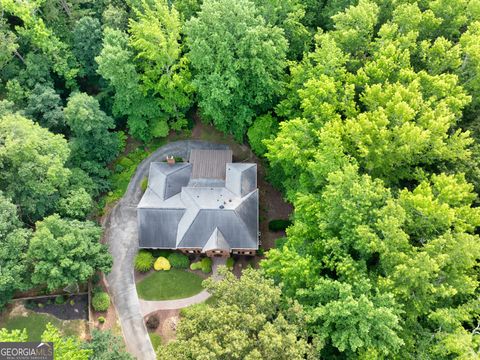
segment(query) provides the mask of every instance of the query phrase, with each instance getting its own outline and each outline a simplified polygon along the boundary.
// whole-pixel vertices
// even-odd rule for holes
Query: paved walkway
[[[141,311],[143,316],[147,315],[153,312],[161,310],[172,310],[184,308],[196,304],[201,303],[208,299],[211,295],[205,290],[204,290],[199,293],[191,297],[180,299],[175,300],[153,301],[148,301],[139,299]]]
[[[164,160],[167,155],[172,155],[187,158],[191,149],[225,149],[227,145],[215,144],[199,141],[179,141],[167,144],[156,151],[139,165],[123,197],[112,210],[105,220],[104,226],[105,232],[105,237],[114,260],[112,270],[106,278],[112,300],[118,314],[127,348],[130,353],[140,360],[155,360],[155,354],[145,326],[135,285],[133,266],[133,261],[138,249],[137,218],[136,207],[142,195],[141,184],[144,177],[148,175],[149,166],[151,162]]]

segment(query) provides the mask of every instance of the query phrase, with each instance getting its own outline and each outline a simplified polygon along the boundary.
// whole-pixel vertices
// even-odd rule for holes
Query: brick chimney
[[[166,159],[168,164],[171,165],[175,164],[175,159],[173,155],[169,155],[171,156],[167,156]]]

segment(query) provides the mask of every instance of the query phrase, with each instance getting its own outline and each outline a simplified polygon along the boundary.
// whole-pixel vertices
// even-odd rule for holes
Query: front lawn
[[[140,298],[146,300],[168,300],[184,298],[192,296],[202,291],[203,289],[202,285],[203,278],[195,274],[179,269],[172,269],[168,271],[160,271],[152,273],[139,282],[137,284],[137,291]]]
[[[40,341],[42,333],[44,332],[47,324],[51,323],[61,331],[64,336],[78,336],[82,337],[85,330],[85,323],[81,320],[73,320],[63,321],[49,314],[41,313],[36,313],[32,311],[26,311],[26,313],[12,316],[7,316],[0,324],[0,328],[5,328],[9,330],[19,329],[18,330],[26,329],[29,341]]]

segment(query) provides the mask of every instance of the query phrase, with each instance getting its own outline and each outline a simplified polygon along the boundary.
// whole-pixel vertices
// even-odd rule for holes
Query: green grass
[[[162,343],[162,339],[160,335],[159,334],[150,332],[149,335],[153,348],[156,351],[159,345],[160,346]]]
[[[172,270],[155,272],[146,277],[137,284],[137,290],[139,297],[145,300],[167,300],[184,298],[192,296],[203,290],[202,285],[201,286],[203,279],[197,275],[192,273],[177,269],[170,269]]]
[[[47,324],[50,323],[59,329],[66,336],[78,336],[78,330],[82,322],[82,320],[63,321],[49,314],[37,313],[28,310],[27,316],[18,315],[16,316],[9,316],[0,324],[0,328],[5,328],[9,330],[19,329],[18,330],[26,329],[27,331],[29,341],[40,341],[42,333],[44,332]]]

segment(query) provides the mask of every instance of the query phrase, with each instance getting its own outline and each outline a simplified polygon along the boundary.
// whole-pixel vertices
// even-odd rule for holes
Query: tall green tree
[[[134,64],[134,55],[133,50],[129,47],[127,34],[119,30],[106,28],[104,32],[103,45],[99,56],[95,58],[98,65],[98,73],[108,81],[115,90],[113,108],[113,114],[117,117],[126,116],[130,133],[135,137],[145,141],[152,139],[152,131],[160,120],[161,116],[161,110],[158,104],[152,96],[142,92],[140,80],[140,75],[137,71]]]
[[[38,49],[49,58],[52,62],[54,72],[65,79],[67,86],[74,86],[74,80],[78,72],[78,65],[69,46],[58,37],[45,23],[41,17],[37,15],[43,0],[37,0],[21,4],[11,0],[1,0],[2,9],[6,12],[21,19],[21,24],[14,27],[16,32],[33,46]]]
[[[64,110],[64,115],[71,132],[71,136],[69,143],[71,151],[70,160],[73,165],[82,169],[92,175],[99,177],[106,176],[108,173],[105,166],[115,158],[120,150],[122,144],[118,133],[109,131],[115,127],[114,120],[103,112],[100,108],[98,101],[94,98],[84,93],[74,93],[69,98],[66,106]]]
[[[33,120],[42,126],[49,129],[53,132],[61,132],[65,130],[65,120],[63,112],[62,101],[60,97],[53,88],[45,84],[37,84],[29,94],[27,100],[27,104],[25,108],[25,114]]]
[[[2,308],[11,298],[17,290],[25,290],[28,286],[27,281],[25,281],[27,269],[25,259],[25,254],[30,236],[30,232],[22,228],[22,224],[17,214],[17,207],[0,193],[0,308]]]
[[[253,0],[254,3],[262,17],[271,25],[276,26],[284,30],[284,35],[288,42],[287,58],[293,60],[300,59],[304,52],[308,51],[311,40],[311,34],[303,23],[305,14],[305,7],[301,1],[295,0]]]
[[[31,267],[31,279],[33,284],[37,285],[46,284],[49,290],[54,290],[70,284],[86,281],[98,270],[108,273],[111,267],[112,259],[108,252],[107,247],[99,242],[102,232],[100,227],[89,221],[83,222],[75,220],[62,219],[57,215],[52,215],[36,223],[36,229],[29,246],[27,254],[27,260]]]
[[[404,189],[395,198],[382,182],[365,175],[359,175],[357,166],[347,165],[342,170],[330,173],[327,183],[320,192],[300,195],[296,200],[295,224],[288,229],[288,240],[282,250],[272,250],[267,253],[268,260],[262,264],[268,274],[283,284],[284,292],[296,298],[306,308],[310,332],[318,341],[317,350],[322,357],[330,357],[340,350],[347,357],[391,357],[401,354],[408,358],[435,357],[442,351],[450,356],[466,356],[478,347],[477,339],[468,336],[477,325],[475,300],[478,294],[475,265],[480,256],[480,246],[475,232],[480,224],[480,212],[471,205],[475,195],[463,176],[440,174],[422,182],[412,191]],[[463,350],[447,342],[465,341]]]
[[[157,353],[158,357],[165,359],[193,359],[197,358],[214,359],[222,358],[237,359],[303,359],[310,354],[310,348],[303,336],[302,322],[303,318],[302,310],[295,303],[287,309],[287,304],[282,305],[281,292],[270,280],[266,280],[257,270],[249,269],[243,271],[243,276],[239,280],[229,271],[221,271],[223,278],[219,282],[206,280],[207,289],[216,300],[214,305],[201,305],[186,311],[177,331],[177,339],[166,345],[160,346]]]
[[[86,16],[76,22],[72,32],[73,38],[73,45],[72,50],[81,67],[80,68],[79,75],[87,76],[91,77],[96,75],[97,63],[95,62],[95,58],[100,52],[102,44],[102,32],[100,22],[98,19]]]
[[[248,0],[235,1],[231,0],[207,0],[203,4],[198,15],[187,22],[185,29],[189,51],[188,57],[191,63],[193,74],[193,83],[197,88],[199,105],[202,115],[222,131],[233,133],[238,140],[242,138],[255,115],[266,111],[273,105],[282,89],[282,75],[286,64],[285,59],[287,44],[282,30],[265,22],[252,2]]]
[[[142,88],[144,92],[153,94],[163,114],[163,121],[158,121],[152,129],[152,135],[156,137],[167,136],[169,128],[178,130],[186,125],[185,114],[192,104],[192,90],[190,75],[186,58],[182,56],[182,49],[180,41],[181,22],[179,12],[165,0],[155,0],[152,6],[144,2],[142,9],[136,9],[137,19],[130,19],[130,44],[137,53],[136,57],[139,61],[139,67],[141,71]]]
[[[70,172],[65,166],[70,153],[67,143],[63,136],[54,134],[18,114],[6,114],[0,120],[0,137],[2,145],[0,149],[0,187],[4,192],[19,208],[19,213],[22,218],[32,223],[47,214],[53,211],[60,196],[60,192],[68,183]]]

